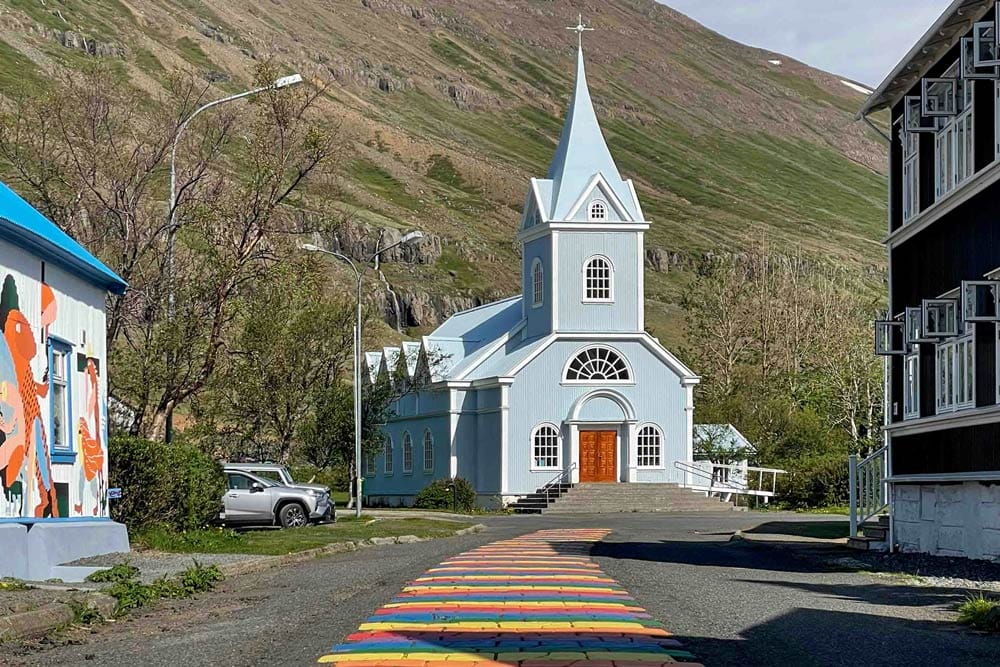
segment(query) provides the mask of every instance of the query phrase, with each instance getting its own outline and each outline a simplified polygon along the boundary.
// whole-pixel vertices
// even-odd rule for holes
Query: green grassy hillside
[[[651,0],[613,0],[584,6],[571,0],[483,2],[462,0],[207,0],[2,0],[0,19],[0,93],[10,95],[97,59],[105,61],[141,94],[155,101],[170,70],[192,69],[221,95],[245,88],[258,61],[269,58],[327,88],[320,108],[350,136],[333,203],[370,227],[420,228],[440,238],[441,248],[420,265],[389,265],[386,273],[406,301],[430,304],[408,315],[413,334],[429,329],[452,308],[518,290],[519,260],[513,240],[529,177],[543,176],[557,140],[573,74],[574,36],[565,29],[581,10],[596,30],[585,37],[589,80],[607,138],[624,176],[635,179],[651,227],[646,246],[667,263],[648,269],[648,322],[655,333],[671,343],[679,340],[683,315],[676,305],[694,263],[706,253],[734,252],[763,236],[774,246],[841,264],[878,276],[884,259],[879,239],[885,217],[884,151],[876,134],[852,119],[864,96],[836,77],[773,53],[736,44]]]

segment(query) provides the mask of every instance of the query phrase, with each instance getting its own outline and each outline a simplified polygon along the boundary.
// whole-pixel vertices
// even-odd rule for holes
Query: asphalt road
[[[949,610],[964,597],[965,591],[896,584],[864,574],[832,571],[800,547],[781,548],[728,540],[731,532],[765,522],[798,522],[818,519],[800,515],[709,514],[637,514],[566,517],[499,517],[486,519],[489,529],[483,533],[408,545],[378,547],[228,580],[218,591],[192,600],[164,603],[149,612],[89,630],[73,630],[52,641],[28,646],[5,645],[0,651],[0,664],[21,665],[234,665],[309,665],[341,640],[413,578],[452,555],[481,544],[551,527],[611,528],[614,532],[592,552],[605,572],[627,588],[647,610],[668,626],[705,665],[935,665],[1000,664],[1000,640],[957,627]]]

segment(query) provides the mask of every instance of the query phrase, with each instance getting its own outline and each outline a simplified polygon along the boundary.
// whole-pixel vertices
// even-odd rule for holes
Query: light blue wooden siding
[[[674,460],[687,460],[686,405],[686,391],[675,374],[639,341],[618,341],[606,343],[624,355],[634,372],[635,383],[627,385],[562,385],[561,375],[567,360],[588,344],[581,341],[560,340],[554,343],[517,374],[510,392],[510,416],[508,450],[508,487],[505,492],[511,494],[530,492],[552,479],[554,471],[531,472],[531,432],[541,422],[552,422],[563,429],[563,466],[568,468],[570,460],[570,432],[564,424],[576,399],[600,388],[607,388],[619,393],[630,402],[635,412],[638,426],[651,421],[660,427],[664,435],[663,471],[640,470],[637,474],[640,481],[676,482],[682,479],[673,465]],[[581,412],[581,418],[618,421],[622,418],[602,399],[592,406],[587,403]],[[628,463],[627,443],[623,437],[619,478],[623,476]]]
[[[435,479],[449,477],[449,468],[450,446],[449,442],[450,428],[449,414],[446,413],[424,417],[400,417],[392,420],[383,427],[383,433],[391,435],[393,442],[393,474],[389,476],[384,475],[384,455],[376,456],[376,475],[366,477],[364,494],[370,496],[413,496]],[[432,473],[425,473],[423,467],[423,436],[426,429],[431,430],[434,446],[434,464]],[[409,430],[413,445],[413,473],[403,473],[403,433]],[[438,392],[443,394],[447,399],[447,392]]]
[[[589,213],[591,203],[596,200],[602,200],[607,206],[607,222],[617,222],[625,219],[616,209],[611,197],[610,198],[600,185],[592,190],[583,204],[572,218],[573,222],[585,222],[589,221]]]
[[[551,329],[551,309],[553,301],[552,288],[553,267],[551,265],[551,238],[547,235],[524,244],[522,263],[522,280],[525,316],[527,320],[527,337],[535,337],[549,333]],[[533,304],[532,266],[536,258],[540,260],[544,269],[545,294],[542,306],[535,308]]]
[[[639,332],[639,318],[642,300],[639,290],[639,260],[642,252],[639,233],[619,232],[575,232],[560,231],[558,238],[558,315],[557,330],[571,332],[593,331],[602,332]],[[614,271],[614,301],[610,303],[584,303],[584,263],[594,255],[603,255],[611,261]]]
[[[474,479],[470,478],[479,494],[497,494],[501,493],[500,482],[501,458],[500,438],[501,430],[501,413],[497,411],[480,413],[476,422],[476,445],[478,465]]]

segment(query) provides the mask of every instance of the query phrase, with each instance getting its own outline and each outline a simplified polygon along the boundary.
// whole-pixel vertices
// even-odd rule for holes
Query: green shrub
[[[779,475],[779,499],[785,505],[795,508],[809,508],[846,505],[849,500],[849,490],[848,463],[846,457],[836,456],[809,457],[795,461],[793,465],[789,466],[787,475]]]
[[[981,594],[971,596],[958,607],[959,621],[975,628],[995,632],[1000,632],[1000,601],[988,598]]]
[[[162,525],[175,530],[188,530],[204,526],[217,516],[225,489],[225,479],[220,465],[209,456],[191,444],[181,443],[167,444],[129,437],[115,437],[109,443],[109,486],[122,488],[122,498],[111,502],[111,515],[115,520],[125,523],[131,531],[155,525]]]
[[[291,464],[289,469],[295,481],[301,483],[313,483],[326,485],[333,491],[347,491],[350,482],[346,471],[343,466],[327,468],[320,468],[311,464]]]
[[[415,501],[415,507],[423,509],[450,509],[455,508],[460,511],[468,512],[474,508],[476,497],[475,490],[469,482],[461,477],[453,479],[440,479],[434,481],[417,494]],[[453,483],[455,488],[453,493],[452,487]]]

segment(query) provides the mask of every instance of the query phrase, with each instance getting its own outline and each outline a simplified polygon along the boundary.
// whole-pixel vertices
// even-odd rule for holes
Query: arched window
[[[658,427],[652,424],[643,426],[640,430],[638,435],[637,450],[638,459],[636,464],[641,468],[658,468],[662,467],[662,434]]]
[[[564,378],[566,382],[631,382],[631,376],[628,364],[620,354],[611,348],[603,346],[593,346],[585,349],[572,358],[567,366]]]
[[[605,221],[607,218],[607,204],[601,200],[594,200],[589,207],[589,215],[588,217],[590,221]]]
[[[393,442],[391,436],[386,436],[384,448],[384,471],[385,475],[392,475],[394,470],[393,452]]]
[[[532,469],[558,469],[560,464],[560,451],[558,430],[550,424],[542,424],[535,429],[532,435]]]
[[[613,300],[613,268],[609,259],[602,256],[596,256],[591,258],[586,262],[584,270],[585,292],[585,301],[609,302]]]
[[[425,430],[423,438],[423,469],[425,473],[429,473],[433,471],[434,465],[434,460],[433,439],[430,430]]]
[[[413,469],[413,452],[412,439],[409,432],[407,430],[403,435],[403,473],[411,473]]]
[[[534,308],[542,305],[544,300],[544,269],[540,259],[535,258],[532,264],[532,290],[533,298],[532,302]]]

